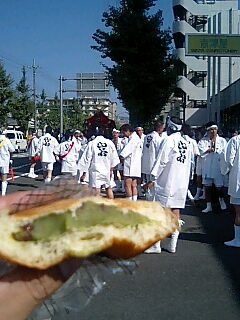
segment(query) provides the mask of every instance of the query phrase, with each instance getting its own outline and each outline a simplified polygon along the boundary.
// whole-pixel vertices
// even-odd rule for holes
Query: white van
[[[21,131],[16,130],[12,129],[6,129],[3,133],[8,137],[15,148],[15,150],[16,152],[27,151],[27,140],[24,136],[23,132]]]

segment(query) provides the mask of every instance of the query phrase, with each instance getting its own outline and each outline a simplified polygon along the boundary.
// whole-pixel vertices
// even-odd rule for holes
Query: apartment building
[[[179,89],[179,96],[172,99],[172,109],[175,103],[180,107],[180,115],[185,121],[191,125],[201,125],[210,120],[214,120],[220,123],[220,99],[217,98],[219,93],[238,79],[240,75],[240,57],[218,57],[186,56],[186,35],[197,33],[220,34],[239,34],[240,11],[238,9],[238,0],[225,1],[221,0],[173,0],[172,2],[174,15],[173,30],[172,29],[175,46],[175,54],[178,59],[180,73],[178,78],[177,85]]]

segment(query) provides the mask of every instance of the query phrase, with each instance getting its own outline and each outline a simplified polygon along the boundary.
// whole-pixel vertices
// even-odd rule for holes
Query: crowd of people
[[[179,221],[179,227],[183,224],[180,213],[185,206],[187,196],[191,201],[206,200],[206,208],[202,210],[202,214],[211,214],[213,210],[212,202],[217,200],[219,209],[223,211],[227,209],[225,201],[227,190],[231,203],[235,209],[235,236],[233,240],[225,242],[226,246],[240,247],[240,136],[236,130],[232,131],[231,137],[225,138],[221,136],[217,124],[213,122],[208,122],[205,127],[194,130],[178,118],[174,117],[168,119],[166,124],[160,121],[156,121],[153,131],[145,135],[142,127],[133,128],[128,124],[124,124],[119,130],[115,128],[112,132],[112,140],[105,137],[104,128],[96,128],[95,134],[88,141],[78,129],[72,133],[67,132],[62,141],[58,141],[52,134],[51,128],[47,127],[44,135],[38,138],[34,132],[28,144],[28,151],[31,162],[28,176],[33,179],[37,177],[35,170],[37,161],[41,161],[44,181],[48,184],[53,178],[53,172],[54,162],[61,162],[61,174],[71,176],[79,183],[86,185],[93,190],[96,195],[100,195],[101,189],[105,188],[107,198],[114,198],[114,192],[125,193],[126,198],[130,201],[136,201],[144,195],[146,201],[159,201],[163,207],[169,207]],[[11,285],[7,286],[2,285],[2,291],[5,297],[1,301],[1,312],[9,319],[17,314],[19,318],[24,319],[42,302],[60,286],[79,266],[75,261],[69,260],[64,265],[44,271],[30,270],[18,267],[1,279]],[[11,163],[11,154],[15,149],[8,138],[0,132],[0,155],[1,195],[5,196],[7,189],[7,177]],[[176,252],[179,231],[177,229],[172,235],[169,242],[163,248],[172,253]],[[1,209],[6,208],[21,195],[17,194],[3,198],[0,204]],[[148,253],[160,253],[162,244],[158,242],[144,252]],[[17,297],[13,310],[6,308],[6,297]],[[189,186],[192,179],[196,180],[196,194],[193,196]],[[67,275],[63,270],[69,270]],[[19,300],[20,295],[25,298]]]
[[[239,136],[237,131],[233,130],[231,139],[226,139],[218,134],[219,130],[217,124],[213,122],[208,122],[205,127],[194,130],[189,126],[176,117],[168,118],[167,122],[157,121],[154,125],[153,131],[145,135],[143,129],[140,125],[134,129],[130,124],[123,124],[119,130],[114,127],[111,139],[105,137],[104,127],[97,127],[93,136],[88,141],[78,129],[73,132],[66,132],[61,142],[53,136],[51,127],[46,127],[45,134],[38,138],[34,132],[28,143],[28,151],[31,162],[28,177],[36,179],[35,169],[37,161],[41,161],[44,183],[49,183],[53,178],[53,168],[55,162],[61,162],[61,175],[70,175],[79,183],[87,185],[95,195],[99,196],[104,188],[108,198],[113,199],[115,192],[122,192],[129,201],[136,201],[144,196],[147,201],[158,201],[165,207],[169,207],[179,220],[179,226],[183,224],[179,211],[184,208],[187,197],[192,201],[197,201],[204,198],[207,206],[202,210],[202,214],[209,214],[213,212],[212,200],[218,198],[219,210],[227,210],[226,199],[227,189],[230,196],[230,201],[234,206],[236,212],[235,229],[235,240],[224,243],[227,245],[240,247],[240,196],[238,182],[240,173],[238,168],[239,154]],[[3,197],[6,193],[7,187],[7,176],[9,172],[10,154],[15,150],[10,141],[5,135],[0,134],[0,153],[1,193]],[[166,249],[170,252],[176,252],[179,230],[175,231]],[[161,245],[159,241],[151,248],[145,253],[161,253]],[[194,197],[189,187],[190,180],[196,178],[196,193]]]

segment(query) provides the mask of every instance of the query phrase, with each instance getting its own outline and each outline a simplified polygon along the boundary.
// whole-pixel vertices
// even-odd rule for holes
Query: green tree
[[[12,87],[13,81],[13,80],[9,74],[8,76],[4,68],[4,66],[0,61],[0,126],[4,126],[7,127],[7,119],[8,115],[10,112],[10,108],[14,94],[14,91]]]
[[[162,30],[163,22],[162,11],[158,10],[155,14],[150,15],[149,11],[155,6],[156,0],[121,0],[120,4],[117,8],[110,6],[108,12],[104,12],[102,21],[105,25],[106,31],[97,29],[92,38],[97,42],[97,45],[91,47],[100,52],[102,58],[110,58],[112,62],[112,67],[104,65],[109,77],[110,82],[117,90],[125,108],[129,111],[131,121],[136,124],[137,122],[143,124],[150,121],[160,114],[168,100],[172,92],[176,82],[176,74],[173,67],[174,61],[171,52],[171,45],[172,39],[170,30]]]
[[[57,94],[56,92],[52,102],[46,105],[46,101],[45,92],[42,92],[41,99],[42,100],[41,105],[39,109],[39,127],[43,130],[46,126],[50,126],[54,131],[59,130],[60,126],[60,115],[59,110],[60,102]]]
[[[64,127],[67,129],[78,129],[82,130],[84,125],[85,120],[89,117],[82,111],[82,107],[81,102],[77,99],[73,99],[72,110],[68,110],[67,112],[64,112],[68,114],[67,115],[64,120],[67,121],[64,123]]]
[[[11,113],[13,118],[17,120],[18,124],[23,131],[26,132],[28,128],[29,124],[29,121],[33,118],[34,114],[34,104],[32,100],[31,99],[31,90],[28,84],[27,85],[26,72],[25,67],[23,67],[22,72],[22,77],[16,87],[16,96],[14,102],[11,107]]]

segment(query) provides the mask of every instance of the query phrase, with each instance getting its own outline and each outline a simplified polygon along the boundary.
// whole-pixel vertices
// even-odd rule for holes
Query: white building
[[[229,34],[239,34],[240,11],[238,9],[238,0],[225,1],[221,0],[172,0],[174,16],[173,30],[173,34],[176,50],[176,56],[179,60],[181,73],[178,78],[177,86],[182,94],[181,111],[181,116],[185,121],[191,125],[201,125],[210,120],[214,120],[220,123],[220,101],[217,94],[222,90],[238,79],[240,75],[240,57],[214,57],[186,56],[185,47],[186,34],[192,33]]]

